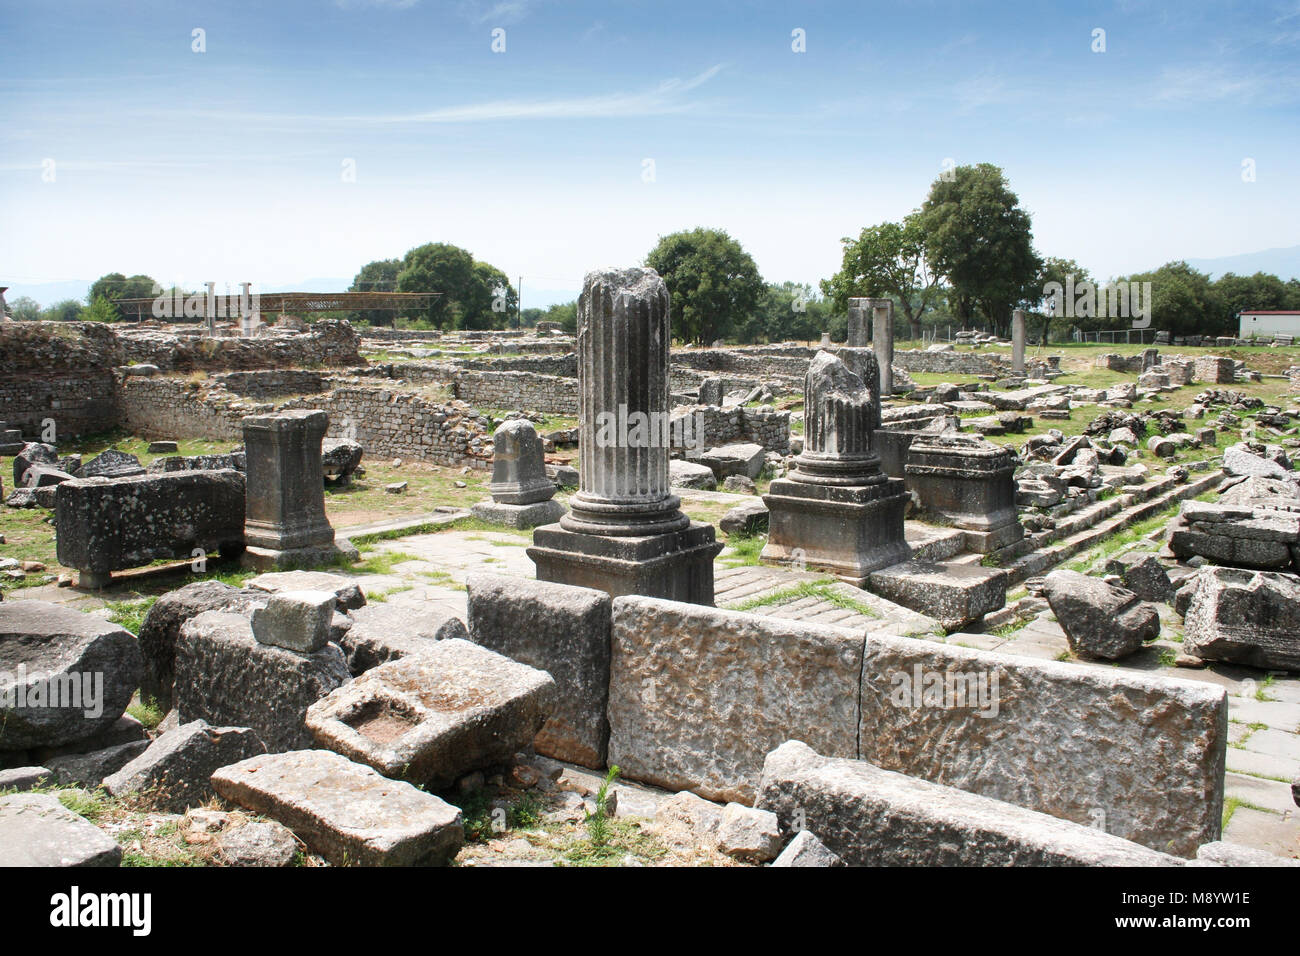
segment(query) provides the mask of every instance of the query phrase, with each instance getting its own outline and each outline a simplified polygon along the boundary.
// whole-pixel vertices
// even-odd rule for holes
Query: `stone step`
[[[1224,476],[1222,471],[1216,470],[1208,475],[1175,488],[1127,509],[1099,524],[1094,520],[1084,526],[1084,530],[1078,531],[1053,546],[1036,550],[1007,566],[1010,583],[1019,583],[1032,576],[1043,574],[1055,566],[1132,524],[1158,513],[1174,503],[1196,496],[1217,486]]]

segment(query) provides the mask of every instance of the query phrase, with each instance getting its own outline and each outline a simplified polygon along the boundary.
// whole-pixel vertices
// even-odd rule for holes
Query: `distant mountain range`
[[[1187,259],[1188,264],[1199,271],[1208,273],[1214,280],[1229,272],[1239,275],[1252,275],[1258,272],[1275,274],[1284,281],[1300,278],[1300,245],[1278,248],[1217,258]]]

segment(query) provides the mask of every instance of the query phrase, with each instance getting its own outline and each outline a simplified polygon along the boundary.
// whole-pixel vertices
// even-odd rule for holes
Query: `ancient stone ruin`
[[[671,290],[650,268],[592,271],[578,300],[576,329],[426,330],[287,320],[253,330],[233,324],[0,323],[0,454],[9,457],[0,556],[0,864],[114,866],[134,862],[258,865],[1160,866],[1294,865],[1299,858],[1300,486],[1294,467],[1300,409],[1283,366],[1214,340],[1050,350],[1028,342],[1025,314],[1012,315],[1009,341],[969,330],[896,349],[892,299],[849,298],[846,340],[701,347],[673,341]],[[76,813],[88,794],[121,823]]]

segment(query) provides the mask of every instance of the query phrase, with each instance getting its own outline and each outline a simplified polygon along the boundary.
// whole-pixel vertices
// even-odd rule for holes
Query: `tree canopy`
[[[764,292],[764,284],[754,261],[738,242],[720,229],[698,228],[663,236],[646,258],[646,265],[656,270],[665,281],[671,297],[671,322],[674,336],[683,341],[703,344],[724,337],[751,318]]]
[[[821,286],[837,312],[846,312],[849,297],[889,297],[894,299],[914,338],[920,338],[921,319],[927,309],[933,305],[940,290],[939,277],[927,256],[926,237],[918,215],[914,213],[900,223],[888,222],[864,228],[856,239],[846,237],[840,240],[844,246],[841,268],[831,279],[822,281]]]
[[[396,277],[396,290],[402,292],[433,292],[441,293],[426,306],[410,315],[440,329],[470,328],[474,329],[503,328],[514,318],[518,294],[501,270],[485,262],[476,262],[468,250],[445,243],[430,243],[410,249],[403,258]]]

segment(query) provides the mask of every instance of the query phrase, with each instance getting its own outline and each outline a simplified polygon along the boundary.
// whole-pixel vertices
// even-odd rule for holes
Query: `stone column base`
[[[359,558],[359,551],[346,538],[331,543],[294,549],[280,550],[248,546],[241,557],[241,563],[243,567],[263,572],[318,567],[335,563],[340,560],[354,561]]]
[[[472,516],[487,523],[496,524],[518,529],[526,529],[558,522],[560,518],[567,510],[563,503],[552,499],[522,505],[502,503],[491,500],[480,501],[471,507]]]
[[[763,499],[769,510],[769,536],[760,558],[774,563],[827,571],[858,587],[864,586],[871,572],[910,560],[911,551],[904,534],[904,510],[908,498],[902,479],[889,479],[877,485],[840,487],[807,484],[786,479],[776,479]]]
[[[1002,549],[1024,538],[1024,529],[1014,514],[1010,522],[999,527],[977,529],[961,528],[960,523],[954,525],[964,532],[966,550],[976,553],[988,554]]]
[[[634,594],[713,607],[714,595],[713,561],[724,545],[714,540],[714,526],[692,521],[688,527],[680,531],[642,537],[615,537],[567,531],[556,524],[539,527],[534,533],[534,545],[526,550],[536,566],[538,580],[603,590],[614,597]]]

